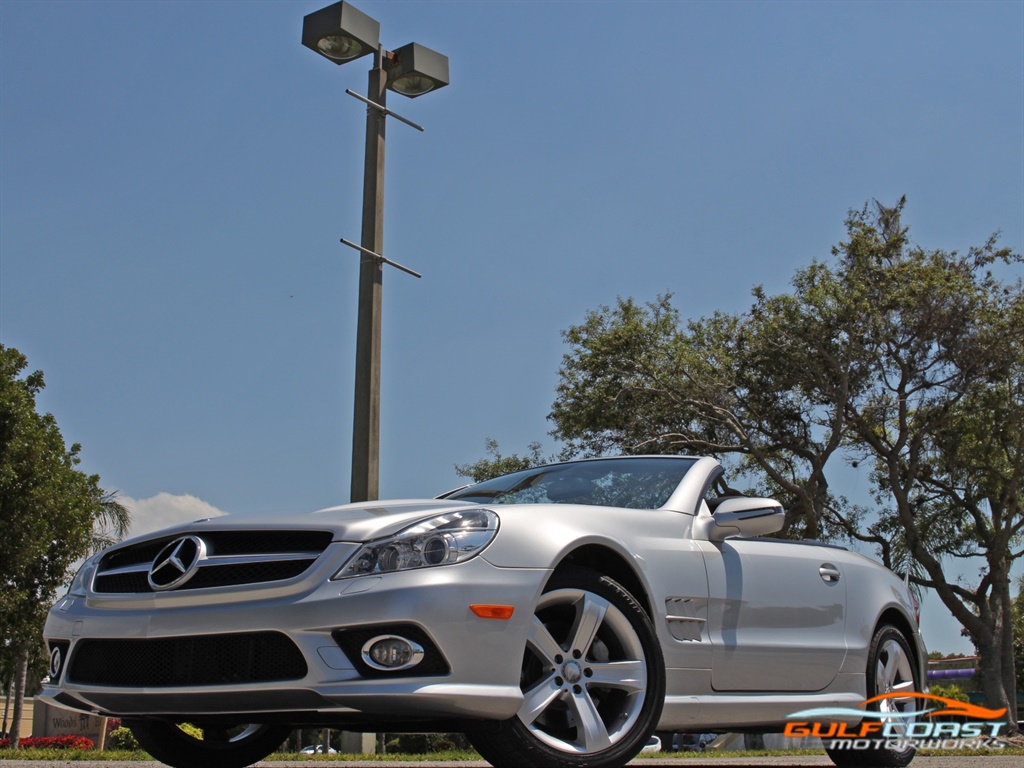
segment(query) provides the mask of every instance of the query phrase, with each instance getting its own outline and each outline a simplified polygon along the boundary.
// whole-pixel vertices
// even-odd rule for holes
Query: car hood
[[[392,535],[419,521],[450,510],[472,508],[480,505],[465,502],[417,499],[372,501],[342,505],[304,514],[267,516],[250,516],[230,514],[193,521],[136,537],[121,543],[119,547],[142,541],[182,534],[201,534],[206,531],[256,530],[326,530],[331,532],[334,541],[362,542]]]
[[[345,541],[364,541],[394,534],[420,520],[438,515],[450,510],[458,510],[476,507],[481,505],[465,502],[438,500],[385,500],[349,504],[323,509],[308,515],[307,519],[316,526],[326,525],[335,532],[335,539]]]

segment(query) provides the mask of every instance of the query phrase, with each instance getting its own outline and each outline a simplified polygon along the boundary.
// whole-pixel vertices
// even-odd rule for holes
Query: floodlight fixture
[[[414,98],[449,84],[449,62],[448,57],[417,43],[410,43],[395,50],[386,65],[387,71],[387,88],[410,98]]]
[[[347,2],[339,2],[303,17],[302,44],[328,59],[339,65],[349,62],[366,54],[376,52],[379,47],[380,23]]]

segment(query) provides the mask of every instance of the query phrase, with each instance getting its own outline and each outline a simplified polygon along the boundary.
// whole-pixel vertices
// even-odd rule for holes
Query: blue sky
[[[478,459],[489,436],[507,453],[544,440],[563,346],[559,332],[621,295],[647,300],[670,290],[685,317],[744,310],[755,283],[782,292],[795,269],[828,256],[849,209],[906,195],[912,237],[924,247],[963,250],[1001,229],[1003,245],[1024,248],[1024,3],[1020,2],[356,2],[380,23],[386,48],[416,41],[450,56],[452,85],[414,101],[392,94],[388,106],[427,128],[422,134],[392,120],[388,127],[384,253],[424,274],[422,281],[391,269],[385,274],[381,496],[431,496],[460,483],[452,464]],[[301,19],[327,1],[0,2],[0,342],[19,348],[48,379],[41,406],[55,414],[67,440],[83,443],[83,466],[135,504],[141,524],[205,510],[263,514],[328,506],[348,499],[358,258],[338,238],[359,239],[365,108],[343,91],[365,92],[368,59],[338,68],[300,45]],[[933,647],[963,648],[945,627]],[[865,493],[854,477],[846,493]]]

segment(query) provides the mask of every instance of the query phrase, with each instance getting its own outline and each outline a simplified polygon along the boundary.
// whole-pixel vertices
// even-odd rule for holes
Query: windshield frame
[[[686,476],[700,460],[694,456],[638,455],[594,458],[543,465],[489,479],[448,492],[437,498],[500,506],[507,504],[579,504],[587,506],[607,506],[625,509],[663,509],[674,499]],[[651,494],[655,494],[658,503],[651,505]],[[609,499],[608,494],[616,494],[617,498]],[[584,491],[588,483],[590,487],[589,493]],[[618,488],[609,487],[617,482]]]

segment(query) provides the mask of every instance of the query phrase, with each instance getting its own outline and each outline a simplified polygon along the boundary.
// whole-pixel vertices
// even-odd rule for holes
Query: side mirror
[[[749,538],[777,532],[781,529],[784,523],[784,511],[780,503],[771,499],[747,497],[727,497],[716,501],[713,514],[700,514],[694,521],[693,533],[695,538],[717,541],[735,537]]]

